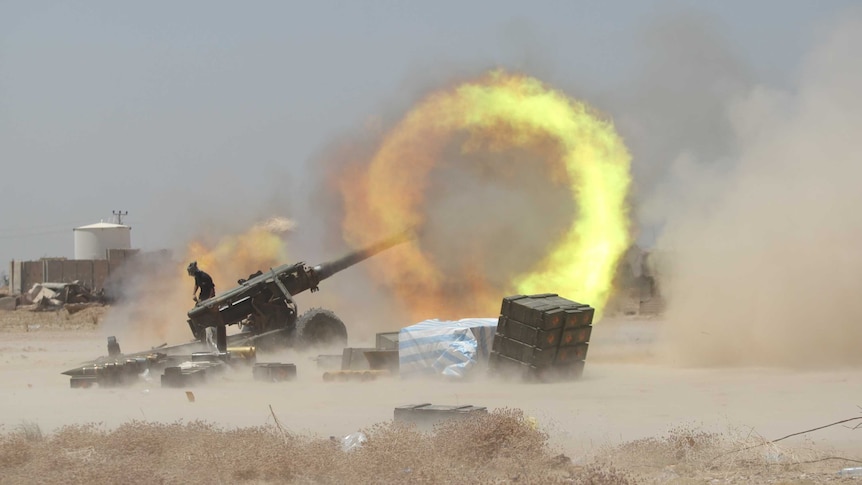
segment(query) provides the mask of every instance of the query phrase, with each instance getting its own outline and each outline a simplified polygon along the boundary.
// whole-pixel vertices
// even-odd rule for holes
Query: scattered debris
[[[32,309],[37,311],[67,309],[71,315],[93,304],[104,304],[106,300],[102,291],[93,292],[79,281],[67,282],[58,282],[35,283],[31,289],[21,296],[22,302],[36,307]]]
[[[20,302],[19,298],[14,296],[4,296],[0,298],[0,310],[12,311],[16,309]]]
[[[345,452],[349,452],[359,448],[365,443],[367,442],[367,438],[365,434],[361,432],[357,432],[349,434],[343,437],[341,441],[341,449]]]
[[[838,474],[842,476],[862,476],[862,467],[850,467],[848,468],[844,468],[840,470]]]

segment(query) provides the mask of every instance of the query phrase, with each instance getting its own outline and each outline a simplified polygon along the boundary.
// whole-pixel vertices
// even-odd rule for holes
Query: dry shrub
[[[568,459],[554,454],[547,444],[547,435],[530,424],[520,410],[503,409],[461,420],[445,422],[426,433],[413,426],[395,422],[382,423],[365,430],[368,440],[361,448],[346,454],[336,453],[337,458],[345,461],[339,466],[326,470],[318,468],[316,474],[308,477],[316,483],[344,483],[348,481],[389,484],[412,483],[508,483],[516,481],[526,483],[569,483],[573,470]]]
[[[26,440],[31,441],[41,441],[44,437],[41,429],[38,423],[28,421],[24,421],[18,428],[19,432],[23,435]]]
[[[32,460],[32,452],[31,450],[32,443],[21,433],[14,433],[0,437],[0,476],[7,469],[23,466]]]
[[[458,475],[473,476],[483,481],[492,482],[500,479],[538,483],[552,483],[565,481],[570,473],[570,460],[555,457],[547,442],[549,436],[528,421],[520,409],[501,409],[467,420],[446,422],[436,427],[432,437],[433,453],[442,461],[441,466],[450,466],[460,470],[457,475],[450,478],[454,481]]]
[[[32,459],[33,453],[33,446],[44,440],[44,436],[40,427],[37,423],[26,421],[17,426],[14,432],[0,436],[0,471],[10,467],[16,467],[24,465]]]
[[[703,483],[718,478],[739,483],[773,483],[776,479],[793,481],[803,473],[815,480],[833,477],[837,462],[813,462],[824,456],[807,448],[781,448],[749,432],[710,433],[691,426],[676,427],[660,437],[648,438],[601,450],[593,464],[575,467],[567,457],[554,451],[548,444],[547,435],[516,409],[504,409],[462,420],[443,423],[430,432],[395,422],[380,423],[364,430],[368,442],[352,451],[342,451],[341,440],[288,433],[280,425],[226,429],[202,421],[166,423],[131,421],[111,431],[98,424],[67,426],[43,437],[35,425],[21,426],[0,435],[0,484],[157,483],[209,484],[213,483],[320,484],[366,483],[382,484],[511,483],[568,483],[578,485],[634,485],[636,480],[651,483]]]
[[[382,423],[365,430],[368,440],[362,447],[348,452],[342,450],[340,440],[292,434],[274,426],[243,428],[226,430],[205,422],[173,423],[169,424],[131,421],[109,432],[99,425],[71,426],[62,428],[41,440],[28,440],[22,431],[0,435],[0,483],[304,483],[327,484],[356,483],[543,483],[572,483],[578,475],[568,459],[552,452],[547,443],[547,436],[528,422],[521,411],[504,409],[462,421],[445,423],[429,433],[396,422]],[[574,483],[631,483],[594,480]],[[583,476],[600,477],[600,472],[589,472]]]
[[[621,445],[607,454],[612,461],[617,461],[622,457],[630,466],[633,462],[638,466],[661,467],[672,465],[702,464],[710,459],[720,452],[720,445],[724,440],[723,436],[719,434],[706,432],[692,426],[685,425],[673,428],[662,436],[645,438],[629,442]]]
[[[498,460],[520,460],[523,456],[534,460],[546,457],[548,435],[527,423],[522,411],[518,409],[502,409],[476,419],[444,422],[435,429],[435,440],[443,447],[438,451],[449,459],[466,463],[480,463]]]
[[[585,467],[583,471],[575,476],[571,483],[575,485],[636,485],[637,481],[628,474],[610,466],[595,463]]]
[[[636,440],[602,450],[595,457],[595,466],[635,473],[639,479],[660,483],[677,481],[702,483],[717,479],[727,483],[796,483],[802,475],[806,480],[817,482],[833,480],[835,469],[840,468],[844,462],[804,437],[791,446],[790,442],[774,443],[758,435],[751,429],[739,429],[729,428],[724,434],[704,431],[693,425],[684,425],[673,428],[663,435]],[[588,483],[616,483],[597,481]]]

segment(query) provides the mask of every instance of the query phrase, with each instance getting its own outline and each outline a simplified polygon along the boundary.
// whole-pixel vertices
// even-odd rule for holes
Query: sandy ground
[[[389,379],[366,383],[323,383],[320,371],[307,355],[258,356],[260,361],[296,362],[300,378],[292,383],[265,384],[253,381],[250,372],[230,372],[208,386],[194,389],[195,401],[189,403],[184,390],[160,388],[157,377],[123,389],[69,389],[68,377],[59,373],[106,352],[105,339],[97,324],[99,312],[71,316],[9,312],[0,315],[0,432],[11,433],[29,423],[48,434],[68,424],[101,423],[107,430],[135,420],[183,424],[200,419],[232,428],[274,424],[270,406],[284,428],[296,432],[339,437],[392,418],[395,406],[414,403],[469,404],[498,408],[517,408],[538,421],[540,428],[549,434],[551,445],[572,459],[575,465],[585,465],[598,458],[647,481],[669,483],[691,478],[696,483],[752,482],[816,483],[840,479],[835,472],[854,463],[830,459],[800,466],[797,462],[836,456],[862,460],[862,431],[836,426],[782,441],[781,448],[766,445],[756,452],[761,459],[758,481],[737,471],[699,469],[688,476],[673,467],[681,464],[650,461],[645,465],[639,456],[620,454],[619,450],[657,439],[664,440],[683,429],[688,433],[722,436],[726,448],[764,438],[768,440],[860,415],[862,369],[854,368],[804,372],[769,368],[680,368],[656,358],[661,319],[607,319],[595,326],[584,378],[572,383],[534,384],[478,379],[468,382],[435,382]],[[120,342],[125,351],[143,350],[160,342]],[[794,467],[769,468],[782,460],[791,460]],[[368,342],[350,342],[355,347]]]

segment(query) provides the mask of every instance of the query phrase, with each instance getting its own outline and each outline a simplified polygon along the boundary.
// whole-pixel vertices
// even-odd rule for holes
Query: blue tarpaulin
[[[497,318],[469,318],[456,321],[427,320],[401,329],[399,333],[399,357],[400,373],[402,377],[437,375],[453,377],[463,377],[479,363],[486,361],[492,346],[497,324]]]

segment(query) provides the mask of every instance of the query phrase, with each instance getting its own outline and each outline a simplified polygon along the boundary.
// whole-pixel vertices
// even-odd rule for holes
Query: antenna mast
[[[114,216],[116,216],[117,222],[117,224],[122,225],[122,217],[126,215],[128,215],[128,211],[116,210],[118,211],[112,211]]]

